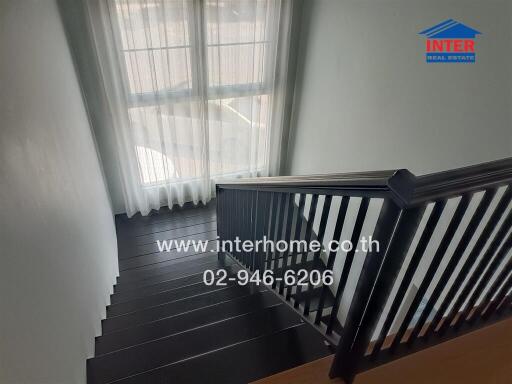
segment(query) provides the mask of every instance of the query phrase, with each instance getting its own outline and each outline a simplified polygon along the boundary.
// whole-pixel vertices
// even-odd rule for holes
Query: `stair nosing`
[[[228,317],[227,318],[215,321],[205,324],[174,333],[132,345],[112,351],[98,355],[88,359],[93,359],[97,357],[111,355],[117,352],[127,350],[142,345],[144,345],[163,340],[179,335],[190,332],[213,325],[228,321],[239,317],[248,315],[253,314],[266,309],[273,308],[284,305],[284,303],[277,303],[272,305],[252,311],[241,313],[237,315]],[[202,309],[206,307],[202,307],[198,309]]]
[[[129,312],[122,314],[110,316],[105,319],[102,319],[102,321],[107,320],[114,319],[123,316],[129,315],[134,313],[141,312],[154,308],[155,308],[179,301],[185,300],[207,294],[220,291],[231,287],[236,286],[235,282],[234,284],[226,286],[223,286],[218,289],[194,295],[189,296],[175,300],[172,300],[167,302],[152,306],[147,307],[142,309]]]
[[[118,379],[106,382],[105,384],[110,384],[122,381],[129,378],[146,374],[157,370],[175,365],[200,357],[204,356],[238,345],[260,339],[266,337],[298,327],[307,326],[307,324],[303,322],[287,327],[281,329],[276,331],[261,335],[231,344],[215,349],[192,356],[175,361],[171,363],[166,364],[144,371],[134,374],[123,377]]]
[[[266,289],[255,293],[249,293],[249,294],[233,298],[216,303],[193,309],[182,312],[169,316],[167,316],[136,325],[125,328],[114,330],[98,336],[95,336],[95,341],[105,335],[110,335],[114,334],[118,332],[122,332],[127,330],[133,328],[141,327],[146,325],[166,320],[186,314],[192,313],[199,310],[216,306],[222,304],[228,303],[228,302],[252,296],[252,295],[266,292],[270,291]]]

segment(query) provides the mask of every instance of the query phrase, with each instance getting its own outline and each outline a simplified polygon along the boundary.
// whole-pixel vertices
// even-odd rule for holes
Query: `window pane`
[[[209,121],[209,143],[210,171],[212,176],[248,173],[263,168],[266,160],[265,156],[267,143],[267,136],[270,116],[269,105],[270,95],[259,95],[255,96],[226,99],[212,100],[208,103]]]
[[[190,48],[176,48],[174,49],[157,49],[142,51],[136,51],[124,52],[130,93],[140,93],[155,92],[165,90],[176,90],[189,89],[192,85],[190,63]]]
[[[247,84],[261,84],[267,79],[266,72],[270,71],[271,64],[268,59],[268,55],[271,44],[272,34],[277,29],[276,20],[272,15],[271,9],[277,5],[271,0],[243,0],[241,1],[206,1],[206,8],[207,58],[208,64],[209,86],[212,87]]]
[[[248,44],[208,47],[209,86],[220,86],[246,84],[254,84],[263,83],[264,79],[265,56],[266,43],[255,43],[253,44]]]
[[[189,32],[189,22],[192,18],[186,1],[164,0],[150,0],[142,2],[139,0],[112,0],[120,29],[120,35],[123,49],[139,49],[156,48],[174,46],[185,46],[190,45]]]
[[[204,171],[199,160],[204,152],[203,142],[200,138],[204,136],[203,131],[204,127],[199,112],[201,107],[198,103],[186,102],[144,107],[136,107],[128,109],[132,130],[133,142],[139,168],[141,182],[147,185],[167,181],[190,179],[198,178]]]
[[[272,20],[270,9],[274,4],[274,0],[251,0],[229,1],[215,1],[207,0],[205,10],[207,29],[207,45],[259,41],[264,41],[268,39]]]

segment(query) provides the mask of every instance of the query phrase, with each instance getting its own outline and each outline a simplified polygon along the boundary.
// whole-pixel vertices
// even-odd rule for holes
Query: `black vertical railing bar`
[[[244,193],[239,193],[239,205],[240,215],[238,218],[237,232],[239,233],[239,238],[240,242],[244,240],[245,236],[245,232],[246,232],[249,225],[247,218],[247,214],[246,201],[247,200],[246,191],[242,192]],[[241,262],[246,268],[247,266],[245,254],[239,246],[237,252]],[[245,223],[244,227],[241,223]]]
[[[326,195],[324,198],[324,200],[317,238],[317,240],[321,246],[320,247],[317,252],[315,252],[313,259],[313,265],[317,265],[320,259],[322,253],[324,237],[330,210],[332,200],[332,196]],[[304,315],[308,316],[310,312],[311,297],[312,291],[314,287],[310,280],[307,290],[306,298],[304,306]]]
[[[306,194],[300,194],[299,201],[298,209],[296,213],[296,216],[294,232],[294,240],[301,240],[302,227],[304,218],[304,213],[306,198]],[[298,252],[293,252],[291,255],[291,266],[297,265],[298,256]]]
[[[344,196],[341,200],[339,209],[338,210],[337,218],[334,231],[332,240],[339,241],[344,225],[350,197]],[[330,289],[328,286],[324,285],[322,288],[317,310],[315,318],[315,324],[319,325],[321,321],[323,315],[323,311],[325,303],[326,296]],[[328,256],[326,266],[326,270],[332,270],[337,252],[335,249],[331,249]]]
[[[243,235],[241,245],[241,251],[243,255],[246,267],[251,268],[252,266],[251,260],[248,253],[242,245],[245,241],[245,240],[249,239],[249,235],[252,231],[251,232],[252,226],[251,207],[252,195],[252,191],[245,191],[243,202],[244,200],[244,210],[245,214],[244,218],[243,223],[247,223],[242,226],[243,230]]]
[[[425,211],[425,206],[414,207],[402,210],[392,202],[385,201],[381,212],[384,216],[382,220],[378,220],[375,232],[375,238],[379,240],[380,250],[370,252],[366,257],[347,318],[346,325],[335,358],[339,365],[337,369],[334,363],[330,374],[336,373],[336,369],[346,383],[351,383],[366,352],[369,348],[372,335],[384,310],[387,301],[411,243]]]
[[[252,225],[251,232],[249,238],[252,242],[253,246],[250,252],[250,255],[252,267],[253,270],[259,270],[259,260],[258,256],[257,251],[254,245],[256,240],[260,234],[258,232],[258,226],[260,225],[259,221],[261,221],[261,217],[258,213],[258,209],[260,201],[259,191],[254,191],[250,194],[252,195],[251,202],[251,221]]]
[[[239,210],[239,198],[240,194],[235,191],[233,191],[232,196],[232,202],[233,200],[232,209],[232,222],[233,220],[231,235],[231,240],[234,240],[238,234]],[[239,255],[237,254],[237,250],[233,247],[234,248],[230,251],[233,256],[233,257],[238,259]]]
[[[283,235],[278,239],[283,239],[287,243],[289,243],[291,236],[295,208],[294,199],[294,194],[286,193],[285,202],[285,217],[286,219],[283,223]],[[278,277],[282,279],[279,285],[279,293],[283,295],[284,289],[284,279],[283,279],[286,268],[288,264],[289,257],[289,253],[288,249],[280,252],[278,256],[280,260],[279,270]]]
[[[281,213],[283,202],[282,203],[283,193],[273,192],[273,209],[271,217],[271,225],[270,232],[271,240],[275,243],[278,237],[279,224],[281,217]],[[274,265],[275,261],[275,250],[269,248],[267,252],[267,258],[266,269],[275,269]]]
[[[410,344],[419,334],[419,330],[425,327],[424,336],[426,340],[429,336],[428,331],[432,329],[432,323],[427,323],[427,319],[448,283],[463,255],[489,207],[497,191],[496,189],[484,190],[484,194],[478,205],[478,206],[459,241],[455,250],[451,256],[434,289],[428,300],[424,310],[421,315],[419,320],[409,339]],[[452,299],[446,296],[440,306],[433,320],[438,322],[442,317]]]
[[[362,198],[360,204],[356,218],[350,241],[352,249],[348,251],[346,255],[335,296],[334,302],[327,326],[326,334],[330,334],[331,333],[336,320],[342,298],[348,279],[357,247],[358,246],[362,230],[366,217],[369,205],[369,198]]]
[[[251,191],[251,199],[250,203],[251,215],[251,230],[248,236],[247,240],[251,241],[254,244],[256,232],[257,220],[258,212],[257,214],[258,196],[258,191]],[[255,247],[253,246],[250,252],[248,252],[249,257],[251,265],[253,265],[253,270],[255,269],[257,264]]]
[[[280,193],[280,203],[278,219],[276,226],[276,230],[275,239],[277,241],[283,237],[283,231],[285,231],[285,215],[288,204],[289,194],[284,194]],[[280,267],[280,262],[282,262],[279,251],[275,249],[272,257],[273,259],[273,268],[276,269]],[[276,281],[273,282],[272,288],[276,288]]]
[[[485,321],[492,314],[496,308],[501,302],[510,288],[509,284],[512,282],[512,258],[500,272],[498,276],[493,283],[486,294],[480,306],[482,309],[480,315]],[[478,317],[474,314],[474,318]]]
[[[264,205],[263,209],[264,215],[263,232],[261,240],[268,240],[270,236],[272,215],[272,210],[273,192],[264,192],[265,199],[264,200]],[[261,260],[260,264],[263,271],[265,271],[266,261],[267,252],[265,248],[265,244],[262,244],[262,247],[260,255]]]
[[[466,195],[461,198],[457,206],[457,208],[439,245],[418,289],[415,294],[412,302],[395,336],[389,349],[389,353],[393,353],[400,343],[408,328],[410,323],[418,308],[425,294],[433,279],[454,235],[456,232],[468,207],[471,197]],[[417,326],[416,324],[413,331]]]
[[[244,236],[244,232],[247,228],[247,224],[242,227],[242,223],[246,220],[245,193],[239,193],[238,200],[238,207],[239,213],[238,215],[237,233],[239,240],[243,240]],[[242,250],[238,246],[237,252],[239,259],[244,266],[247,266],[245,258]]]
[[[512,302],[512,293],[509,293],[504,297],[504,298],[502,302],[498,308],[497,307],[496,312],[499,316],[503,315],[510,306]],[[512,287],[512,281],[509,285],[509,292]]]
[[[468,295],[455,298],[463,283],[466,280],[471,269],[475,264],[477,259],[498,223],[504,215],[506,209],[511,201],[512,193],[512,189],[507,187],[507,189],[501,197],[499,202],[495,208],[467,258],[448,292],[440,309],[433,319],[429,332],[436,330],[441,335],[451,323],[455,314],[453,310],[459,302],[466,299]],[[449,305],[455,299],[455,302],[447,316],[443,316]]]
[[[462,315],[456,319],[466,318],[478,298],[480,293],[483,288],[483,284],[488,281],[488,280],[500,261],[500,253],[493,260],[493,257],[498,250],[500,246],[505,239],[507,234],[512,227],[512,210],[511,210],[501,225],[486,251],[485,252],[472,275],[463,290],[460,296],[461,296],[452,309],[453,314],[448,316],[448,319],[453,319],[462,310]],[[466,300],[462,300],[469,295],[469,299],[467,299],[468,304],[463,310],[462,308]],[[457,329],[459,325],[458,319],[454,325]]]
[[[313,227],[317,211],[317,207],[319,195],[313,194],[311,200],[308,215],[304,240],[306,241],[306,244],[310,244],[312,235]],[[304,249],[301,258],[301,263],[303,264],[307,262],[307,258],[309,254],[309,249]],[[296,292],[297,295],[301,293],[302,289],[302,285],[297,285]],[[299,307],[299,302],[297,299],[294,304],[295,308]],[[313,270],[317,267],[313,261],[311,270]]]
[[[481,277],[470,296],[464,309],[456,319],[453,326],[457,330],[471,314],[474,309],[476,303],[487,285],[489,281],[496,272],[499,266],[507,254],[512,244],[512,232],[509,231],[511,226],[510,223],[507,227],[503,227],[507,223],[503,223],[502,227],[499,232],[503,232],[503,238],[497,238],[499,234],[497,234],[488,250],[482,259],[482,268],[479,267],[475,274],[482,270],[487,266],[487,268],[483,274],[478,274],[475,278]],[[503,244],[501,242],[507,233],[508,231],[509,233]],[[512,220],[512,211],[511,211],[508,218]],[[497,250],[500,243],[501,247]],[[487,263],[483,264],[484,260]],[[494,255],[496,251],[498,252]]]
[[[223,196],[224,196],[219,188],[217,186],[216,191],[216,204],[217,234],[218,238],[221,238],[226,235],[223,231],[223,223],[222,212],[224,208],[222,202]],[[221,260],[223,256],[220,250],[220,248],[217,253],[218,259]]]
[[[401,209],[391,199],[385,199],[381,209],[374,233],[374,237],[380,244],[378,249],[367,254],[355,289],[343,329],[342,336],[335,355],[330,374],[331,377],[341,377],[347,384],[351,383],[356,373],[360,361],[364,356],[364,352],[369,341],[369,336],[374,318],[381,310],[382,305],[375,300],[377,296],[371,297],[375,283],[390,243],[400,219]]]
[[[268,240],[273,240],[273,232],[275,229],[275,215],[277,214],[276,205],[277,200],[276,197],[276,193],[272,192],[268,192],[269,196],[269,211],[268,216],[267,231],[266,235]],[[264,270],[270,269],[269,262],[269,257],[271,254],[271,248],[267,247],[264,251],[264,259],[263,266]]]
[[[387,316],[380,331],[378,339],[374,343],[371,357],[374,361],[379,353],[383,345],[397,313],[408,290],[415,273],[425,252],[426,248],[432,237],[432,236],[446,205],[446,201],[444,200],[435,203],[416,247],[395,295]]]
[[[257,196],[258,191],[249,191],[249,197],[248,206],[250,221],[250,226],[246,234],[246,241],[254,241],[255,228],[256,224],[256,212],[255,208]],[[253,246],[250,251],[245,251],[248,258],[248,264],[252,270],[254,270],[255,264],[255,251]]]
[[[253,229],[253,233],[251,239],[254,245],[252,252],[253,262],[254,267],[252,268],[256,271],[260,271],[261,267],[260,263],[261,259],[258,248],[256,248],[256,241],[263,236],[263,228],[264,214],[262,208],[264,204],[263,200],[264,198],[259,191],[254,191],[255,197],[253,203],[253,218],[254,222]]]

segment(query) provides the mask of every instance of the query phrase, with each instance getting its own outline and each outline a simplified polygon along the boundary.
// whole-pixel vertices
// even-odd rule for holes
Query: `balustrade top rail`
[[[419,176],[414,175],[406,169],[344,173],[323,174],[300,176],[287,176],[235,179],[218,182],[218,188],[231,189],[244,189],[273,191],[296,190],[316,191],[324,189],[342,191],[347,194],[375,197],[389,195],[401,206],[412,206],[462,193],[473,191],[493,186],[503,185],[512,180],[512,157],[508,158],[446,171]]]

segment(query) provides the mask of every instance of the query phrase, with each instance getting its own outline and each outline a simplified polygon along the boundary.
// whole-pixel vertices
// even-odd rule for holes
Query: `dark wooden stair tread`
[[[182,218],[168,219],[153,223],[139,225],[127,226],[120,228],[120,235],[121,239],[130,239],[133,237],[142,236],[153,233],[157,233],[171,230],[184,227],[182,226],[190,226],[207,223],[207,222],[216,221],[216,215],[213,211],[212,213],[203,214]]]
[[[143,245],[153,243],[158,240],[185,239],[185,240],[191,235],[195,235],[216,230],[216,221],[213,220],[205,223],[200,223],[192,225],[187,225],[177,228],[170,229],[170,230],[155,232],[149,234],[134,236],[132,244],[139,245]]]
[[[216,254],[209,252],[187,257],[183,259],[178,259],[155,266],[148,266],[145,268],[136,269],[134,270],[122,271],[121,275],[117,278],[117,283],[125,285],[127,283],[131,284],[133,282],[142,280],[146,280],[168,273],[184,274],[185,270],[189,270],[195,267],[199,267],[207,263],[216,262],[218,258]]]
[[[218,321],[224,320],[241,314],[253,312],[282,303],[273,293],[267,291],[246,296],[204,307],[167,318],[148,323],[116,332],[113,332],[96,338],[95,350],[96,356],[145,342],[181,332]]]
[[[283,303],[276,306],[268,308],[256,312],[242,315],[219,322],[160,339],[89,359],[87,365],[89,378],[95,383],[105,383],[162,366],[171,363],[176,362],[238,343],[273,333],[302,323],[301,317],[291,311]]]
[[[168,252],[159,253],[158,245],[155,240],[155,242],[147,244],[141,245],[135,245],[124,250],[124,252],[119,254],[122,255],[119,261],[124,263],[129,259],[138,258],[138,256],[144,256],[160,254],[162,255],[170,253]],[[203,240],[215,240],[217,236],[217,230],[212,230],[210,231],[187,236],[185,240],[192,240],[196,241]],[[180,239],[183,240],[183,238]]]
[[[175,289],[202,282],[203,280],[203,272],[193,274],[177,278],[152,283],[154,284],[149,284],[133,289],[125,289],[121,292],[117,291],[110,296],[111,304],[116,304],[139,298]],[[214,264],[211,268],[206,268],[215,272],[219,269]]]
[[[218,260],[217,255],[209,255],[190,262],[180,262],[160,270],[156,270],[154,274],[147,276],[143,276],[138,279],[124,281],[124,279],[120,279],[114,287],[114,293],[134,290],[143,287],[171,280],[181,278],[188,277],[195,274],[202,273],[207,269],[219,269],[234,263],[230,260],[222,261]]]
[[[193,284],[183,286],[175,289],[167,290],[142,297],[136,298],[119,303],[107,306],[107,318],[111,316],[117,316],[155,306],[180,299],[183,299],[215,290],[219,288],[219,286],[215,284],[211,285],[206,285],[201,278],[200,281]],[[227,267],[227,278],[235,276],[238,267]],[[232,286],[238,284],[234,281],[227,281],[224,283],[228,286]]]
[[[203,279],[203,273],[197,273],[191,275],[158,282],[137,288],[138,289],[127,289],[123,291],[112,294],[110,298],[112,304],[116,304],[153,294],[162,292],[201,282]],[[217,270],[217,268],[213,268],[212,270]]]
[[[164,318],[210,305],[214,304],[266,290],[264,287],[257,287],[253,285],[242,286],[236,285],[229,287],[219,287],[216,290],[184,299],[178,300],[142,310],[123,315],[113,317],[102,320],[102,330],[103,334],[139,325]]]
[[[119,381],[119,384],[167,384],[171,382],[175,383],[200,384],[208,383],[217,384],[245,384],[332,354],[325,345],[320,335],[308,325],[302,324],[297,326],[255,339],[246,341],[217,351],[136,375]]]
[[[143,216],[139,213],[136,214],[129,218],[124,214],[119,214],[115,216],[116,228],[119,233],[127,229],[139,226],[151,225],[152,224],[172,220],[181,221],[187,218],[198,216],[204,216],[210,213],[216,213],[215,206],[204,206],[176,208],[169,209],[168,207],[163,207],[157,211],[156,210],[151,212],[147,215]]]

